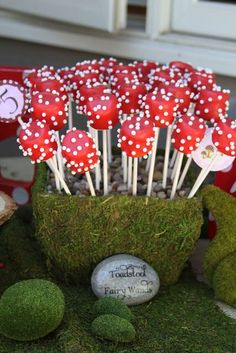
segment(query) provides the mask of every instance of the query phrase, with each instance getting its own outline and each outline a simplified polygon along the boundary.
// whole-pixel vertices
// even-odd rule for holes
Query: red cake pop
[[[146,156],[151,152],[154,139],[154,124],[149,119],[142,117],[138,117],[134,116],[132,117],[128,117],[123,123],[119,131],[118,139],[119,145],[124,153],[128,156],[136,158]]]
[[[73,99],[76,100],[77,91],[84,85],[94,85],[95,83],[99,83],[101,80],[99,71],[95,70],[90,70],[92,71],[86,71],[80,72],[82,71],[76,71],[74,75],[70,78],[70,90],[73,95]]]
[[[73,76],[75,72],[75,68],[73,66],[72,68],[68,67],[64,67],[59,69],[58,68],[57,73],[64,82],[67,87],[69,84],[69,79]]]
[[[131,73],[137,75],[138,73],[138,69],[132,64],[125,65],[121,63],[118,64],[113,66],[112,71],[114,73],[121,73],[126,74]]]
[[[181,82],[177,82],[176,84],[166,82],[159,86],[159,88],[161,92],[166,94],[167,95],[169,93],[173,95],[176,99],[176,103],[178,103],[178,113],[182,114],[187,112],[190,106],[191,102],[191,92],[188,86],[185,84]]]
[[[195,108],[195,114],[200,117],[204,119],[205,121],[209,121],[213,123],[225,117],[227,111],[229,106],[229,100],[230,92],[225,90],[221,91],[209,90],[201,90],[198,97]]]
[[[39,162],[45,161],[51,158],[55,155],[57,150],[57,146],[56,139],[54,133],[50,129],[48,125],[40,121],[32,121],[22,126],[17,142],[20,144],[19,148],[22,149],[24,156],[29,156],[32,162],[36,162],[41,163]]]
[[[167,179],[168,165],[170,151],[171,141],[172,124],[176,116],[176,111],[178,107],[178,104],[173,96],[171,95],[166,96],[160,93],[156,93],[152,92],[147,94],[144,98],[144,107],[146,116],[152,120],[155,125],[156,129],[156,140],[153,146],[153,151],[151,159],[147,161],[146,170],[147,172],[149,169],[149,175],[147,191],[147,196],[151,196],[151,193],[155,163],[156,151],[158,143],[159,131],[160,128],[167,128],[165,152],[164,164],[163,171],[163,188],[165,188]]]
[[[108,85],[106,84],[98,84],[100,83],[93,85],[85,85],[81,86],[79,90],[77,92],[76,106],[78,114],[86,114],[87,108],[86,110],[88,100],[89,98],[94,96],[96,95],[100,95],[106,93],[110,93],[110,89]]]
[[[100,71],[100,64],[96,61],[98,60],[84,60],[86,61],[76,63],[76,67],[75,65],[76,71],[84,72],[85,71],[95,72],[95,70]]]
[[[224,154],[231,156],[235,156],[236,154],[236,122],[233,118],[227,118],[220,121],[219,120],[216,124],[212,134],[212,138],[213,144],[217,147],[218,151]]]
[[[190,154],[198,147],[200,142],[203,138],[205,134],[206,130],[206,125],[203,119],[201,119],[193,115],[187,114],[179,118],[174,126],[172,136],[172,142],[175,148],[179,151],[177,155],[175,169],[175,174],[173,180],[173,184],[170,197],[172,200],[176,191],[180,174],[183,158],[184,154]]]
[[[50,128],[57,131],[63,128],[67,122],[66,116],[66,112],[67,108],[64,101],[57,95],[50,92],[42,92],[33,94],[31,102],[31,111],[33,119],[37,119],[48,124]]]
[[[34,92],[46,92],[46,91],[54,93],[58,93],[63,99],[67,99],[66,89],[64,85],[64,81],[57,75],[58,76],[51,76],[45,77],[41,76],[37,76],[37,79],[35,79],[31,86],[31,91]]]
[[[172,61],[169,63],[169,67],[175,69],[179,70],[182,74],[185,74],[190,73],[194,71],[195,71],[195,70],[191,64],[185,62],[179,61],[178,61],[174,60],[176,61]]]
[[[165,67],[161,67],[163,68],[158,68],[157,70],[153,72],[152,76],[150,78],[150,83],[152,87],[152,90],[158,89],[163,83],[170,84],[174,84],[179,80],[181,79],[182,75],[180,71],[178,70]]]
[[[102,78],[105,82],[109,82],[109,79],[114,66],[117,65],[117,60],[111,57],[112,58],[107,59],[101,58],[99,62],[100,66],[100,71],[102,74]]]
[[[99,153],[96,149],[96,147],[92,138],[87,132],[73,128],[72,130],[68,130],[65,136],[62,136],[62,154],[65,159],[66,166],[71,170],[72,174],[82,174],[91,170],[95,167],[99,160]]]
[[[144,83],[134,82],[130,83],[126,83],[120,86],[117,91],[116,95],[118,98],[118,100],[121,104],[121,109],[123,114],[132,114],[139,113],[141,108],[143,96],[147,93],[146,87]]]
[[[159,93],[150,92],[142,99],[144,100],[143,109],[145,109],[145,112],[146,116],[152,120],[156,127],[161,128],[165,128],[172,124],[176,116],[176,112],[178,108],[178,104],[175,99],[172,95],[167,96],[163,94]]]
[[[18,139],[17,140],[20,145],[19,148],[23,151],[23,155],[30,158],[32,163],[46,162],[50,168],[59,180],[66,193],[70,195],[70,191],[64,180],[62,176],[57,169],[56,163],[54,163],[53,156],[56,154],[58,146],[57,145],[56,138],[53,131],[51,131],[48,125],[40,121],[35,120],[23,125]]]
[[[119,113],[120,106],[115,95],[107,93],[105,94],[95,95],[95,96],[88,98],[87,105],[87,114],[90,126],[97,130],[103,130],[103,177],[104,191],[104,195],[107,195],[108,191],[108,162],[107,158],[108,148],[108,134],[106,130],[111,130],[114,126],[118,124],[119,120],[120,112]],[[98,142],[97,131],[96,133],[95,139],[98,146]]]
[[[89,97],[87,101],[87,114],[89,122],[91,127],[98,130],[106,130],[111,129],[118,124],[119,120],[119,112],[120,106],[117,99],[115,95],[107,93],[103,94],[98,94],[94,96]]]
[[[191,91],[192,91],[196,94],[202,90],[209,89],[211,90],[216,82],[215,80],[215,76],[211,73],[196,71],[190,73],[187,79],[189,87],[190,87]]]
[[[186,114],[180,117],[176,122],[173,128],[172,138],[172,142],[175,148],[180,152],[186,154],[190,154],[198,147],[200,142],[203,138],[206,130],[206,125],[203,119],[197,117],[193,115]]]
[[[129,84],[129,83],[137,81],[138,79],[137,75],[133,73],[129,73],[117,72],[110,76],[109,82],[112,87],[113,91],[116,92],[118,88],[124,84]]]
[[[133,195],[136,195],[137,191],[138,160],[139,157],[145,157],[151,152],[155,135],[154,125],[151,120],[143,117],[144,116],[138,117],[134,116],[132,117],[128,117],[123,123],[121,127],[118,131],[119,134],[118,139],[119,144],[118,145],[122,150],[124,154],[128,156],[128,187],[132,186],[131,185],[132,165],[132,156],[133,158]]]
[[[159,63],[152,61],[143,60],[142,62],[134,62],[135,67],[138,69],[138,77],[140,81],[145,83],[149,83],[149,75],[159,67]]]
[[[206,167],[202,169],[195,182],[189,194],[188,198],[193,197],[198,190],[204,180],[207,176],[209,172],[213,169],[218,162],[221,156],[220,152],[221,153],[228,156],[235,157],[236,153],[236,123],[234,119],[228,118],[217,122],[213,130],[212,135],[212,141],[217,149],[217,153],[213,155],[213,158],[209,162],[209,163]]]

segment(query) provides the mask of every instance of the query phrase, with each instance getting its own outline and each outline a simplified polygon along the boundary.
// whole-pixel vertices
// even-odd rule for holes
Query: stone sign
[[[160,284],[158,275],[152,267],[142,260],[133,256],[125,254],[119,254],[107,258],[97,265],[92,274],[91,283],[93,291],[97,297],[111,296],[122,300],[129,305],[137,305],[148,301],[154,297],[157,294]]]

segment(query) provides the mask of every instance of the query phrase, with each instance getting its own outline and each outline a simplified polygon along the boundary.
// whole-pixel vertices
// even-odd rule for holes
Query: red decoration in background
[[[36,167],[35,169],[33,180],[28,182],[15,180],[7,179],[2,176],[0,170],[0,189],[12,197],[14,190],[18,189],[23,189],[29,196],[29,203],[31,199],[31,188],[34,182]],[[12,67],[2,66],[0,69],[0,80],[6,79],[15,81],[24,86],[24,79],[26,75],[32,68],[28,67]],[[0,142],[16,136],[19,125],[18,121],[8,124],[0,122]]]

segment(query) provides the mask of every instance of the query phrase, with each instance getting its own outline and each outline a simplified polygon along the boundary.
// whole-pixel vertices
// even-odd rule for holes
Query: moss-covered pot
[[[33,203],[36,226],[36,235],[52,269],[58,274],[61,279],[77,281],[89,280],[91,272],[98,262],[111,255],[119,253],[126,253],[137,256],[148,262],[158,272],[162,285],[169,285],[176,282],[199,236],[202,223],[202,208],[201,201],[197,199],[178,199],[173,201],[154,198],[123,196],[93,197],[82,198],[75,196],[68,196],[57,194],[48,194],[44,192],[45,172],[43,165],[38,170],[37,180],[33,192]]]

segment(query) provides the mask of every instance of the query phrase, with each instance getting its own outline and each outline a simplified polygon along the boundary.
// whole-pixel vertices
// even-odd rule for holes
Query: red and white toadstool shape
[[[203,119],[199,118],[196,116],[189,114],[187,114],[180,117],[176,122],[173,128],[172,137],[172,142],[174,147],[178,152],[174,168],[175,172],[173,176],[173,184],[170,198],[173,199],[176,191],[181,169],[184,154],[189,155],[199,146],[199,144],[204,137],[206,130],[206,125]]]
[[[144,102],[143,107],[146,116],[152,120],[155,126],[155,141],[153,145],[152,155],[150,161],[150,166],[147,164],[149,171],[147,191],[147,196],[151,195],[153,176],[155,164],[156,153],[158,142],[160,128],[167,128],[167,133],[165,154],[163,174],[163,187],[166,188],[167,173],[171,139],[172,125],[176,116],[176,112],[178,108],[178,104],[172,94],[166,95],[159,93],[152,92],[147,94],[144,98]]]
[[[225,117],[229,107],[230,90],[211,90],[207,89],[205,90],[201,90],[198,96],[195,107],[195,115],[200,117],[209,122],[214,123]]]
[[[107,195],[108,191],[108,161],[107,157],[108,153],[108,137],[107,132],[119,123],[120,111],[120,105],[115,95],[107,93],[103,93],[101,94],[97,94],[88,98],[86,107],[87,115],[88,120],[90,125],[95,131],[95,142],[98,147],[98,130],[102,130],[103,134],[103,177],[104,191],[104,195]]]
[[[60,142],[59,131],[66,125],[67,121],[67,116],[68,106],[59,94],[47,91],[45,92],[36,92],[32,94],[31,103],[30,113],[32,114],[32,118],[39,120],[48,124],[51,130],[57,131],[56,132],[57,141],[58,145],[57,158],[60,172],[64,179],[64,166],[62,162],[61,155],[61,147]]]
[[[172,94],[175,98],[176,99],[176,103],[178,103],[178,113],[183,114],[187,113],[190,107],[191,101],[192,93],[189,87],[186,83],[180,81],[176,83],[170,83],[166,82],[160,85],[159,90],[164,94],[169,95],[167,94]]]
[[[150,79],[150,75],[159,67],[159,63],[152,61],[142,60],[144,61],[138,62],[134,62],[134,64],[138,71],[138,77],[139,81],[148,84]]]
[[[68,130],[65,136],[62,136],[62,156],[64,157],[66,165],[72,174],[85,174],[87,179],[90,190],[92,196],[96,196],[95,192],[89,171],[93,169],[99,163],[99,159],[100,153],[97,151],[95,143],[90,134],[84,131],[73,128],[72,130]]]
[[[210,163],[206,167],[202,169],[191,190],[188,198],[192,198],[198,190],[204,180],[214,166],[217,162],[221,154],[229,156],[234,157],[236,156],[236,121],[231,118],[225,118],[215,124],[212,134],[212,141],[214,145],[218,151],[217,152],[210,161]]]
[[[51,92],[37,92],[32,95],[30,113],[32,114],[32,118],[47,123],[51,129],[56,131],[60,130],[64,127],[67,122],[67,117],[66,115],[67,107],[65,103],[60,96]]]
[[[187,78],[188,85],[193,93],[194,93],[195,97],[200,91],[208,89],[211,90],[216,83],[216,79],[214,74],[211,71],[207,70],[203,70],[199,69],[201,70],[196,70],[192,72],[190,72]]]
[[[120,104],[121,104],[121,108],[123,116],[123,120],[125,119],[127,115],[132,115],[137,114],[140,112],[143,99],[144,96],[147,92],[146,85],[143,83],[139,83],[138,81],[135,81],[127,83],[121,85],[117,88],[116,95]]]
[[[110,93],[110,89],[108,85],[108,84],[97,83],[93,85],[88,84],[81,86],[77,92],[76,101],[76,109],[78,114],[86,114],[87,112],[87,103],[90,97],[92,97],[96,95],[100,95],[108,93]]]
[[[123,123],[119,131],[118,140],[119,144],[118,145],[122,150],[129,158],[128,183],[128,189],[131,185],[132,163],[132,157],[134,166],[133,169],[133,195],[136,195],[137,191],[137,184],[138,162],[138,157],[144,157],[151,153],[155,135],[155,131],[153,122],[142,115],[138,117],[134,116],[132,117],[128,117]]]
[[[66,193],[71,194],[63,178],[57,169],[57,167],[53,158],[57,151],[57,145],[56,138],[53,131],[51,131],[48,125],[40,121],[35,120],[23,125],[22,126],[19,136],[17,140],[20,146],[19,147],[22,151],[24,156],[28,156],[31,160],[32,163],[36,163],[46,162],[55,175],[58,177]]]

